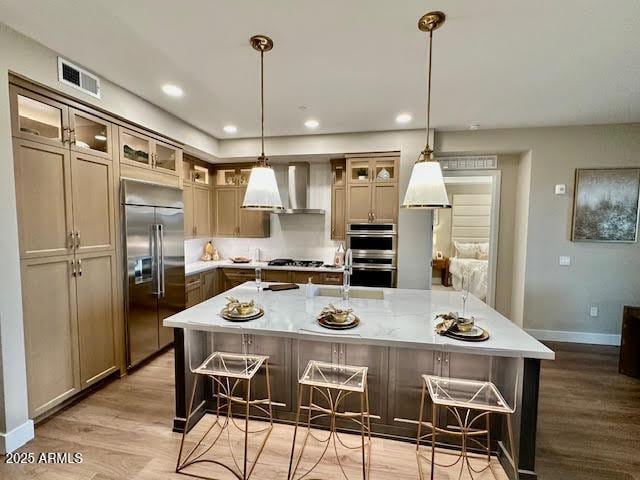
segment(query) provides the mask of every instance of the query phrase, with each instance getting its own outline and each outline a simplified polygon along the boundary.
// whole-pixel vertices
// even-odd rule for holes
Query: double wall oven
[[[351,279],[351,285],[377,287],[396,287],[397,281],[397,231],[396,224],[353,223],[348,225],[347,234],[347,248],[351,248],[353,255],[353,273]]]

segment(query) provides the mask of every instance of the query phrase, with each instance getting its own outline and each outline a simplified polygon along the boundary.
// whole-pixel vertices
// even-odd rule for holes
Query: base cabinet
[[[76,275],[77,308],[81,384],[84,388],[103,378],[116,370],[116,360],[114,323],[105,319],[117,318],[116,275],[115,254],[87,254],[78,257],[76,261],[78,271]]]
[[[66,256],[46,259],[28,259],[21,262],[25,346],[26,354],[29,413],[30,417],[37,417],[81,390],[76,294],[73,259]]]

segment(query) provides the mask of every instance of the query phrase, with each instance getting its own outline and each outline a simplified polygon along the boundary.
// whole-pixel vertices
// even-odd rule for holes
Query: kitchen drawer
[[[309,276],[313,284],[320,284],[324,283],[325,278],[323,273],[319,272],[301,271],[292,271],[292,282],[295,283],[304,284],[308,283]]]
[[[291,272],[282,270],[262,270],[262,280],[266,282],[278,282],[287,283],[291,281],[290,276]]]
[[[324,276],[324,280],[322,283],[330,285],[342,285],[343,283],[343,274],[341,273],[325,273]]]

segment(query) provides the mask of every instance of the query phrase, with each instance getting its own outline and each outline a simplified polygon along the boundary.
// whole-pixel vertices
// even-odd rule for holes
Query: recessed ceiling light
[[[175,85],[171,84],[166,84],[162,86],[162,88],[163,92],[168,95],[174,97],[181,97],[183,94],[183,90],[179,87]]]
[[[397,123],[404,124],[409,123],[412,119],[412,115],[408,113],[401,113],[396,116],[396,121]]]
[[[106,141],[107,139],[108,138],[104,135],[99,134],[94,136],[95,140],[100,141]]]
[[[237,127],[234,125],[225,125],[223,128],[224,131],[229,134],[233,134],[237,133]]]
[[[308,119],[310,120],[305,121],[305,125],[307,128],[314,129],[318,127],[319,126],[319,122],[317,120],[313,119]]]
[[[470,130],[478,130],[480,127],[480,125],[478,124],[471,124],[469,127]]]

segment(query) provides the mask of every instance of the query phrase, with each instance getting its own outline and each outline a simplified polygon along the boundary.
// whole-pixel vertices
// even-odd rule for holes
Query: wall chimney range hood
[[[276,168],[276,174],[284,209],[273,213],[282,214],[314,214],[325,215],[325,209],[309,208],[310,202],[310,164],[307,162],[290,163],[282,168]]]

